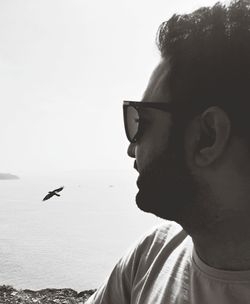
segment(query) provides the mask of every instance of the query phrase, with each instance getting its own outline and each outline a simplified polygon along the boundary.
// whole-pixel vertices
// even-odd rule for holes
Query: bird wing
[[[53,196],[55,195],[52,193],[50,193],[46,195],[43,199],[43,201],[47,200]]]
[[[63,186],[59,188],[54,190],[53,192],[59,192],[63,190],[64,186]]]

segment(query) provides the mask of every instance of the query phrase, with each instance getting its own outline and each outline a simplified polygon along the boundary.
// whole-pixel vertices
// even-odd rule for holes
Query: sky
[[[128,158],[126,153],[128,145],[123,126],[122,107],[122,100],[140,100],[145,89],[151,73],[161,58],[155,44],[156,33],[160,23],[167,20],[175,13],[187,13],[202,6],[210,6],[218,1],[208,0],[97,0],[0,0],[0,140],[1,144],[0,163],[0,172],[16,173],[25,171],[30,172],[49,172],[69,170],[81,170],[132,169],[133,160]]]

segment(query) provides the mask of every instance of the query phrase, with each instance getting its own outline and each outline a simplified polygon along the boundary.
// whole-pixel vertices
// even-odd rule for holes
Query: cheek
[[[136,147],[135,155],[139,172],[141,172],[160,155],[165,151],[168,147],[169,136],[172,124],[171,118],[170,114],[163,111],[157,110],[152,109],[148,125],[145,128],[144,132]]]
[[[161,130],[161,132],[157,132],[152,127],[152,129],[148,131],[137,146],[135,152],[137,164],[139,171],[140,172],[146,168],[151,163],[160,155],[165,151],[167,150],[168,144],[169,132],[166,131],[166,129]]]

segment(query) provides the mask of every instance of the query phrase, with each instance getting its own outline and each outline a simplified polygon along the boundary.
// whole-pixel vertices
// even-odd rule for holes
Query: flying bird
[[[47,195],[43,198],[43,201],[47,200],[54,196],[54,195],[59,196],[61,196],[56,192],[59,192],[63,190],[64,189],[64,185],[63,187],[61,187],[52,191],[49,191]]]

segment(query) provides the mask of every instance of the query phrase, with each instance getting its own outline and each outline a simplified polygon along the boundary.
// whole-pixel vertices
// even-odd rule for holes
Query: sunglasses
[[[126,135],[128,139],[131,143],[133,143],[137,142],[139,138],[142,134],[143,129],[142,127],[140,115],[141,115],[141,110],[147,108],[158,109],[167,112],[173,112],[173,105],[162,102],[143,102],[127,101],[123,101],[123,113],[124,123]]]

